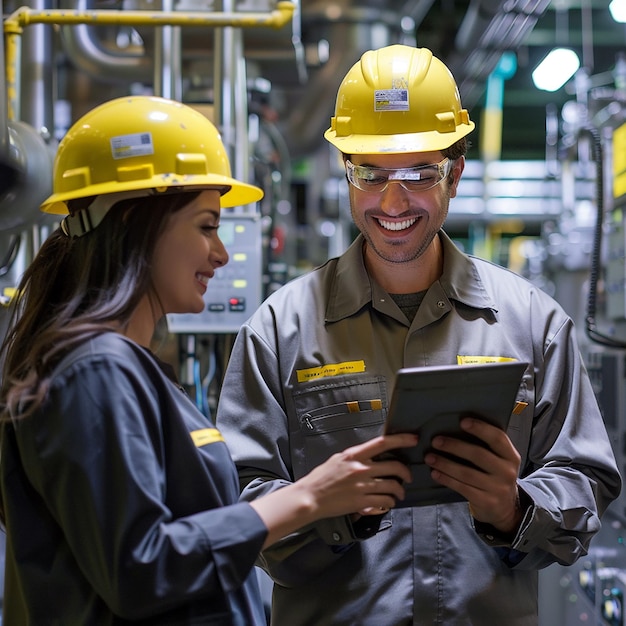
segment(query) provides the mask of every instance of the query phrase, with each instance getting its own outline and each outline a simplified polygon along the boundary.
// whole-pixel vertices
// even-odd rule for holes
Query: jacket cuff
[[[366,540],[379,532],[385,530],[391,526],[390,513],[383,514],[385,515],[371,516],[363,516],[353,522],[350,520],[350,516],[344,516],[322,520],[316,525],[319,535],[326,544],[332,546],[348,545],[356,541]]]
[[[503,533],[490,524],[481,522],[472,518],[474,529],[484,543],[494,548],[510,548],[522,551],[521,547],[526,544],[523,540],[524,534],[527,530],[534,516],[535,508],[535,504],[522,488],[518,488],[519,496],[519,505],[523,512],[522,520],[515,534],[507,533]]]

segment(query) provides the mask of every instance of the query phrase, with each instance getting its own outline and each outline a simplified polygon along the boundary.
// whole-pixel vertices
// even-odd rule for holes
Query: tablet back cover
[[[471,365],[459,365],[399,369],[385,425],[385,433],[416,432],[420,439],[417,447],[394,451],[393,455],[410,466],[413,482],[405,484],[406,494],[405,500],[398,503],[397,507],[420,506],[465,500],[461,495],[435,482],[430,476],[430,468],[424,464],[424,456],[431,447],[431,440],[440,433],[478,443],[480,442],[460,429],[460,420],[470,414],[506,430],[513,408],[526,364],[515,361]]]

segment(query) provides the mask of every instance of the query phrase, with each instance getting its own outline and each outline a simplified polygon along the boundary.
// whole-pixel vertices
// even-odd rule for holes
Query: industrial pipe
[[[7,115],[9,120],[16,119],[19,109],[17,79],[19,64],[20,38],[24,27],[35,24],[74,25],[81,24],[143,26],[161,27],[165,26],[212,27],[222,27],[253,28],[264,27],[280,29],[292,19],[295,7],[292,2],[282,0],[277,3],[276,9],[270,12],[216,12],[212,13],[200,12],[165,12],[109,10],[93,11],[71,11],[65,10],[35,11],[23,6],[4,20],[4,30],[6,41],[6,63]]]

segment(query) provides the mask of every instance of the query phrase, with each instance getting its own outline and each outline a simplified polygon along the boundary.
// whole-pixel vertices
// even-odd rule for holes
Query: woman
[[[54,193],[41,207],[44,211],[66,215],[22,276],[13,322],[3,344],[1,491],[7,542],[4,623],[11,625],[208,624],[256,626],[265,622],[253,566],[261,549],[317,519],[351,513],[366,515],[379,514],[404,496],[401,482],[411,478],[407,468],[398,462],[372,460],[383,452],[416,444],[413,435],[381,437],[337,455],[299,481],[252,503],[239,502],[237,474],[220,433],[183,393],[170,369],[148,350],[157,324],[167,313],[201,312],[208,281],[229,258],[218,234],[220,207],[253,203],[262,197],[260,189],[232,179],[227,156],[214,125],[188,106],[154,97],[119,98],[96,108],[76,123],[60,144],[55,162]]]

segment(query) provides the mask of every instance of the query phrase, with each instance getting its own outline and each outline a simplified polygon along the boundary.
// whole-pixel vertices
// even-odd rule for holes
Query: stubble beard
[[[406,242],[399,240],[386,243],[384,248],[381,246],[377,246],[365,225],[362,221],[357,222],[355,219],[355,224],[362,234],[368,247],[382,260],[388,263],[395,264],[400,264],[409,263],[420,258],[430,246],[442,227],[448,214],[448,201],[442,209],[442,217],[438,220],[436,228],[429,229],[418,243],[416,247],[407,248]],[[388,248],[396,248],[392,252]]]

